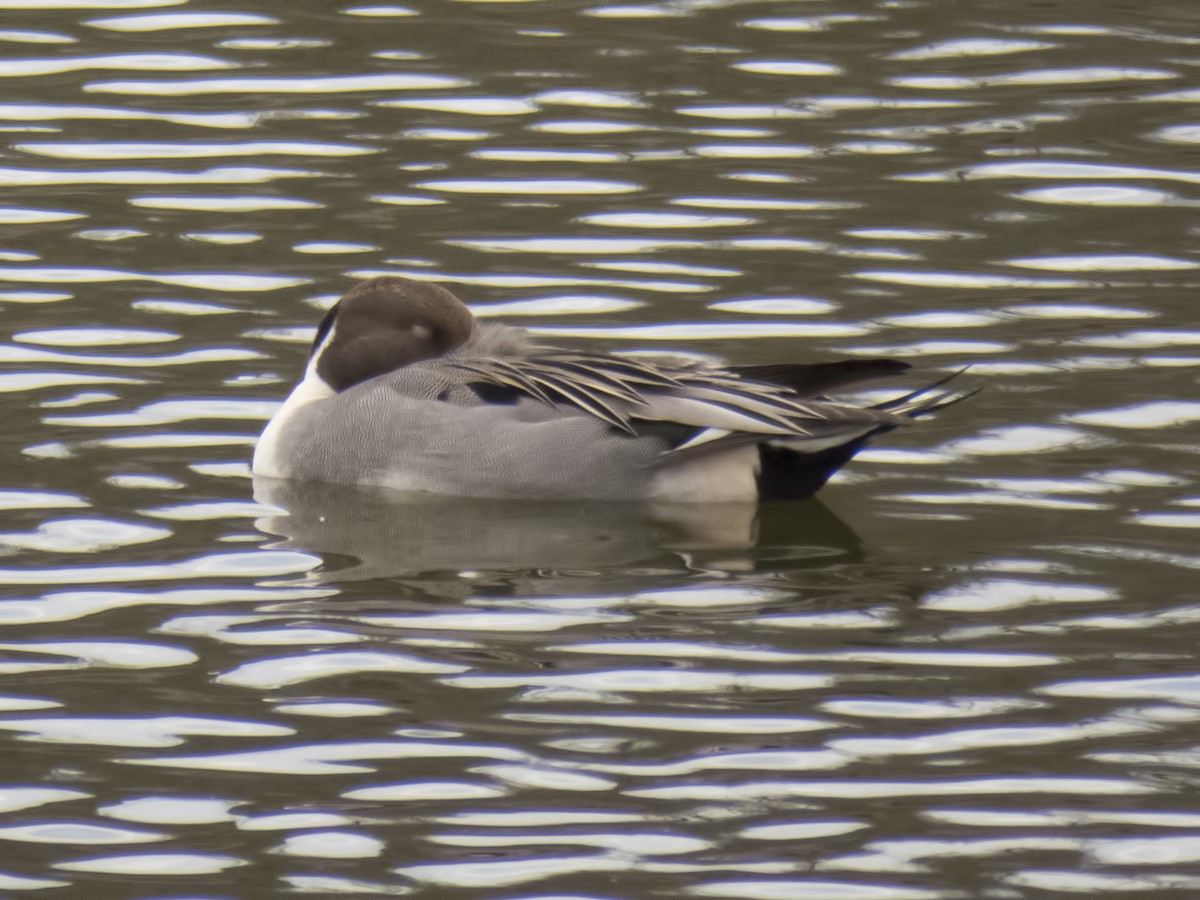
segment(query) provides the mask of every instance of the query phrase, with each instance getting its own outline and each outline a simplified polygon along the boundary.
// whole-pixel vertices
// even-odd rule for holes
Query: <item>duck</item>
[[[834,362],[719,365],[682,354],[607,353],[546,347],[523,327],[479,321],[456,295],[434,282],[384,275],[359,282],[331,307],[318,324],[302,378],[267,423],[255,446],[251,470],[256,477],[353,485],[411,494],[536,501],[648,501],[668,503],[744,503],[805,498],[815,493],[870,440],[967,397],[947,384],[958,372],[885,401],[867,405],[833,399],[829,394],[908,371],[910,364],[885,357]]]

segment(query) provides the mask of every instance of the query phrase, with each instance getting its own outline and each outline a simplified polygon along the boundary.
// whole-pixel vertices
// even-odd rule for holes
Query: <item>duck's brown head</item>
[[[445,355],[465,343],[474,331],[474,318],[466,306],[447,290],[435,284],[394,276],[383,276],[364,281],[345,294],[329,311],[319,324],[310,355],[310,367],[332,390],[340,392],[354,385],[413,363]]]

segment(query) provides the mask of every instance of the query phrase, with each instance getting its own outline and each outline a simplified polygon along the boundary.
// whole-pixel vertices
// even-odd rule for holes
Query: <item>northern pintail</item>
[[[389,276],[361,282],[337,302],[319,323],[304,376],[262,432],[253,456],[253,473],[268,477],[377,486],[408,492],[488,498],[643,500],[674,502],[733,502],[802,497],[813,494],[871,438],[956,401],[964,394],[944,387],[946,379],[879,404],[861,406],[827,399],[826,393],[907,370],[909,364],[880,358],[818,364],[714,366],[680,356],[619,355],[558,349],[538,344],[524,328],[478,322],[459,298],[436,284]]]

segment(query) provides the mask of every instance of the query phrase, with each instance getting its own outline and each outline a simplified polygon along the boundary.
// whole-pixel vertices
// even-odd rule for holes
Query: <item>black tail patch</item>
[[[815,452],[800,452],[786,447],[763,443],[759,444],[760,468],[757,478],[760,498],[764,500],[792,500],[806,498],[813,495],[873,437],[891,430],[895,426],[881,426],[868,433],[840,445]]]

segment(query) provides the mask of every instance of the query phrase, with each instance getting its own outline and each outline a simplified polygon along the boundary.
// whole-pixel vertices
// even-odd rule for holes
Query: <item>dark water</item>
[[[252,898],[298,894],[611,900],[647,897],[835,900],[1126,895],[1194,897],[1200,889],[1200,463],[1200,255],[1200,6],[1181,2],[732,2],[415,2],[404,6],[162,0],[0,0],[0,308],[3,312],[0,579],[0,895],[49,897]],[[749,362],[893,354],[936,374],[971,363],[980,396],[867,452],[818,502],[710,512],[450,503],[415,509],[350,492],[251,484],[246,462],[256,432],[299,371],[318,312],[358,276],[409,273],[447,283],[477,309],[579,347],[684,349]]]

